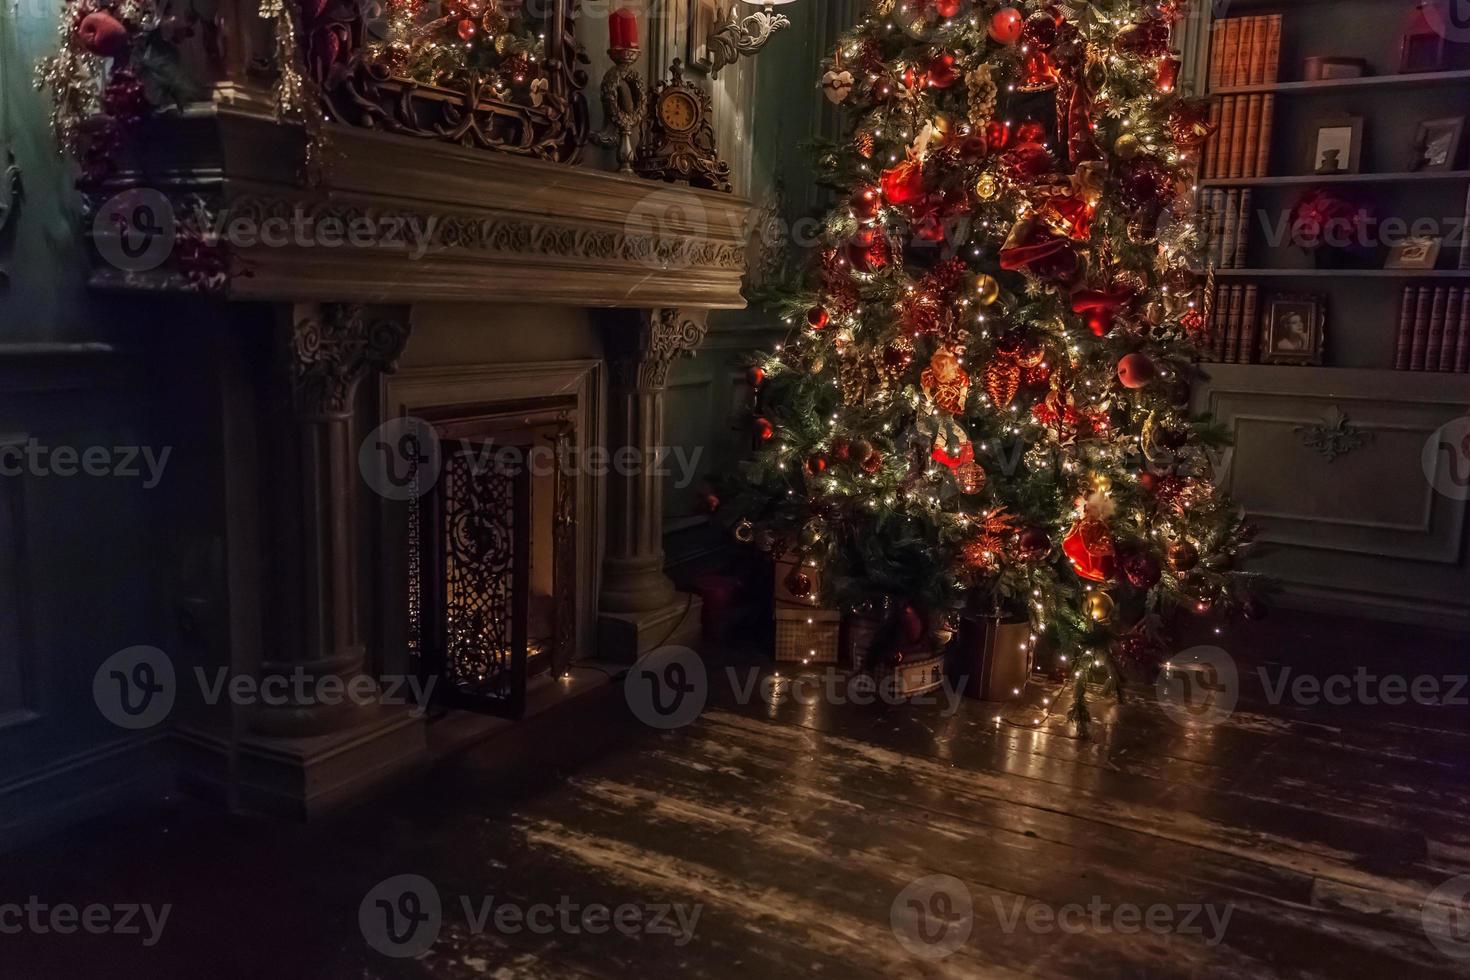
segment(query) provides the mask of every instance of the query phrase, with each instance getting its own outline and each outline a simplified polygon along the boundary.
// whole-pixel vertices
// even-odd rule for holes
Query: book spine
[[[1464,291],[1459,288],[1450,288],[1446,305],[1444,337],[1437,368],[1441,372],[1449,372],[1454,370],[1458,339],[1458,326],[1461,314],[1461,307]]]
[[[1211,360],[1218,362],[1222,361],[1224,356],[1226,328],[1230,288],[1225,286],[1217,286],[1211,320],[1212,325],[1211,336]]]
[[[1227,87],[1232,87],[1240,84],[1238,70],[1240,50],[1240,36],[1241,18],[1232,18],[1225,21],[1224,56],[1222,66],[1222,86]]]
[[[1422,370],[1424,365],[1424,356],[1427,345],[1431,306],[1432,289],[1425,287],[1419,287],[1417,293],[1415,318],[1410,359],[1410,370]]]
[[[1240,192],[1234,235],[1234,247],[1232,261],[1232,267],[1238,269],[1246,267],[1247,240],[1251,210],[1252,190],[1243,188]]]
[[[1228,363],[1235,363],[1239,351],[1243,309],[1243,287],[1234,286],[1230,288],[1229,307],[1223,356],[1224,361]]]
[[[1470,270],[1470,190],[1467,191],[1464,220],[1460,233],[1461,241],[1459,261],[1459,270]]]
[[[1211,175],[1217,178],[1228,176],[1229,146],[1233,131],[1237,97],[1233,96],[1226,96],[1221,99],[1220,127],[1214,136],[1211,148]]]
[[[1447,296],[1445,287],[1436,287],[1433,292],[1428,336],[1425,348],[1423,369],[1430,371],[1438,371],[1438,365],[1445,339],[1446,309]]]
[[[1223,260],[1223,234],[1225,226],[1225,211],[1226,195],[1224,190],[1215,189],[1210,194],[1210,261],[1215,268],[1219,268]]]
[[[1250,18],[1250,22],[1246,29],[1248,40],[1248,51],[1246,83],[1253,86],[1265,84],[1265,68],[1269,26],[1267,17],[1255,16]]]
[[[1237,359],[1239,363],[1254,363],[1259,330],[1258,287],[1254,284],[1244,287],[1244,293],[1241,336]]]
[[[1220,242],[1220,268],[1234,268],[1235,236],[1238,221],[1239,201],[1239,192],[1235,189],[1230,189],[1224,193],[1224,201],[1222,211],[1222,232]]]
[[[1226,21],[1217,20],[1211,26],[1211,46],[1210,63],[1208,77],[1208,85],[1211,92],[1218,90],[1223,84],[1224,44],[1226,33]]]
[[[1226,177],[1239,178],[1243,176],[1244,155],[1248,105],[1250,100],[1244,96],[1237,96],[1235,100],[1235,110],[1226,165]]]
[[[1252,95],[1247,98],[1245,115],[1246,119],[1244,131],[1241,168],[1242,172],[1241,176],[1248,177],[1260,176],[1256,171],[1256,161],[1259,154],[1259,144],[1263,98],[1259,95]]]
[[[1216,98],[1211,101],[1209,120],[1211,131],[1207,145],[1201,150],[1201,169],[1203,179],[1209,179],[1217,176],[1216,167],[1220,142],[1219,136],[1221,125],[1222,99]]]
[[[1260,119],[1255,148],[1255,157],[1253,162],[1254,176],[1263,177],[1268,176],[1269,161],[1274,112],[1274,95],[1266,94],[1261,99]]]
[[[1395,370],[1409,370],[1410,360],[1416,293],[1415,287],[1404,287],[1395,347]]]
[[[1459,321],[1457,331],[1456,352],[1454,370],[1462,374],[1470,370],[1470,295],[1462,299]]]
[[[1283,21],[1283,14],[1274,14],[1269,16],[1268,23],[1263,84],[1274,84],[1279,80],[1280,50]]]

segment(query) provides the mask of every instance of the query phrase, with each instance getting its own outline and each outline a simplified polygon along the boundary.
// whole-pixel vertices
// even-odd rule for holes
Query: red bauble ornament
[[[1019,143],[1044,143],[1046,138],[1046,130],[1043,124],[1034,120],[1029,120],[1020,124],[1014,132]]]
[[[952,86],[960,77],[956,57],[953,53],[945,51],[938,55],[929,61],[926,66],[926,72],[928,79],[928,85],[933,88],[946,89]]]
[[[1159,91],[1165,93],[1172,93],[1176,86],[1182,63],[1179,58],[1170,56],[1160,60],[1157,71],[1155,83]]]
[[[1004,149],[1009,145],[1012,135],[1012,130],[1009,123],[993,119],[986,124],[986,138],[988,146],[991,151],[999,151]]]
[[[1140,352],[1132,352],[1121,358],[1117,365],[1117,377],[1124,388],[1139,389],[1150,383],[1157,376],[1157,369],[1153,361],[1146,355]]]
[[[1063,539],[1062,547],[1078,577],[1097,582],[1107,581],[1113,576],[1115,569],[1115,551],[1110,532],[1101,521],[1086,519],[1077,522]]]
[[[1153,493],[1158,489],[1159,483],[1159,479],[1157,475],[1150,471],[1146,470],[1139,473],[1137,478],[1137,482],[1140,488],[1147,493]]]
[[[851,455],[851,442],[845,437],[835,437],[832,442],[832,453],[835,458],[840,461],[846,461],[850,459]]]
[[[717,511],[721,502],[717,494],[709,491],[704,491],[699,498],[699,504],[704,513],[713,513]]]
[[[884,200],[893,206],[909,207],[923,199],[925,193],[921,164],[913,160],[906,160],[883,172],[880,178],[880,184]]]
[[[850,241],[846,249],[846,259],[853,269],[860,272],[873,272],[886,266],[890,258],[886,239],[873,227],[860,228]]]
[[[1015,545],[1015,552],[1022,561],[1035,561],[1043,558],[1050,552],[1051,546],[1050,537],[1044,528],[1032,525],[1022,529],[1017,535]]]
[[[1174,182],[1168,168],[1156,158],[1149,156],[1139,156],[1122,164],[1118,178],[1119,200],[1129,209],[1138,213],[1156,215],[1174,192]]]
[[[826,470],[828,464],[826,459],[822,454],[818,453],[807,458],[805,465],[807,473],[814,476],[820,474]]]
[[[83,18],[76,30],[77,41],[90,53],[104,57],[117,57],[126,52],[129,46],[129,36],[127,30],[119,20],[107,11],[95,11]]]
[[[1129,583],[1137,589],[1146,590],[1152,588],[1161,579],[1161,567],[1157,558],[1146,552],[1134,552],[1124,556],[1119,563],[1119,568]]]
[[[854,218],[860,222],[869,222],[876,218],[882,206],[882,196],[877,188],[869,187],[864,187],[855,192],[849,200],[849,206]]]
[[[952,18],[958,16],[962,9],[962,0],[933,0],[933,5],[936,12],[943,18]]]
[[[825,308],[821,306],[814,306],[807,312],[807,320],[809,325],[815,330],[820,330],[825,328],[830,321],[829,315]]]
[[[870,475],[874,475],[881,470],[883,463],[883,454],[878,450],[875,449],[870,451],[864,456],[860,465],[864,472]]]
[[[764,381],[766,376],[764,369],[758,366],[753,366],[747,370],[747,381],[752,388],[759,388]]]
[[[1005,8],[996,12],[991,18],[989,26],[989,36],[998,43],[1005,45],[1013,45],[1019,42],[1025,25],[1024,19],[1019,11],[1013,8]]]
[[[753,423],[753,432],[757,439],[763,442],[768,441],[774,436],[774,426],[769,420],[763,417],[757,417]]]
[[[477,31],[477,26],[474,20],[469,18],[464,18],[459,21],[457,25],[457,35],[463,41],[468,42],[473,38]]]
[[[811,577],[799,566],[784,578],[784,586],[790,594],[800,599],[808,598],[813,593],[813,583]]]

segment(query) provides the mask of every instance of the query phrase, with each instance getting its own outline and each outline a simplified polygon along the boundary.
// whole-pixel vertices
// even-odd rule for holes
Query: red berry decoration
[[[877,216],[882,206],[882,196],[877,188],[869,187],[863,187],[853,194],[849,201],[849,206],[854,218],[860,222],[866,222],[874,220]]]
[[[828,312],[821,306],[814,306],[807,312],[807,320],[809,325],[815,330],[820,330],[826,327],[830,320]]]
[[[1037,121],[1029,120],[1022,123],[1016,128],[1015,135],[1019,143],[1044,143],[1046,138],[1046,130],[1044,125]]]
[[[766,377],[766,373],[764,369],[758,366],[753,366],[747,370],[747,380],[750,386],[754,388],[759,388],[763,383]]]
[[[774,436],[774,427],[770,421],[763,417],[757,417],[754,421],[753,426],[753,430],[757,439],[763,442],[768,441]]]
[[[104,57],[116,57],[123,54],[129,47],[129,38],[127,30],[121,22],[108,11],[96,11],[83,18],[76,31],[76,38],[86,50],[93,54]]]
[[[986,140],[991,151],[997,151],[1005,149],[1009,144],[1013,134],[1009,123],[992,119],[986,125]]]
[[[1117,375],[1121,384],[1128,389],[1138,389],[1144,387],[1156,377],[1157,370],[1152,360],[1140,352],[1134,352],[1124,356],[1117,364]]]
[[[989,27],[989,36],[998,43],[1005,45],[1013,45],[1019,42],[1024,26],[1024,20],[1019,11],[1013,8],[1005,8],[998,11],[992,16]]]

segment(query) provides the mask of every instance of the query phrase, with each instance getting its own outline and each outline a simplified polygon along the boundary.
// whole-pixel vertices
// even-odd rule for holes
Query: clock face
[[[658,116],[663,125],[668,129],[675,132],[685,132],[695,127],[698,116],[698,110],[694,99],[685,92],[671,92],[664,95],[658,104]]]

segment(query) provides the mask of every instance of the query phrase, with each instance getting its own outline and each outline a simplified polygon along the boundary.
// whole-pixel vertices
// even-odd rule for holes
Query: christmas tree
[[[1122,663],[1163,655],[1176,614],[1214,616],[1259,609],[1260,581],[1235,567],[1251,531],[1214,481],[1213,450],[1224,444],[1217,427],[1187,412],[1197,350],[1207,329],[1200,215],[1193,213],[1193,171],[1208,131],[1208,104],[1175,91],[1180,62],[1170,46],[1184,3],[1128,0],[1009,5],[979,0],[872,0],[862,21],[839,40],[822,85],[849,113],[848,139],[819,149],[823,181],[839,194],[809,272],[777,297],[794,330],[785,344],[751,368],[757,453],[744,472],[737,533],[800,562],[794,576],[816,565],[824,604],[879,615],[889,625],[879,657],[899,658],[937,624],[961,615],[1028,617],[1043,649],[1079,679],[1117,680]]]

